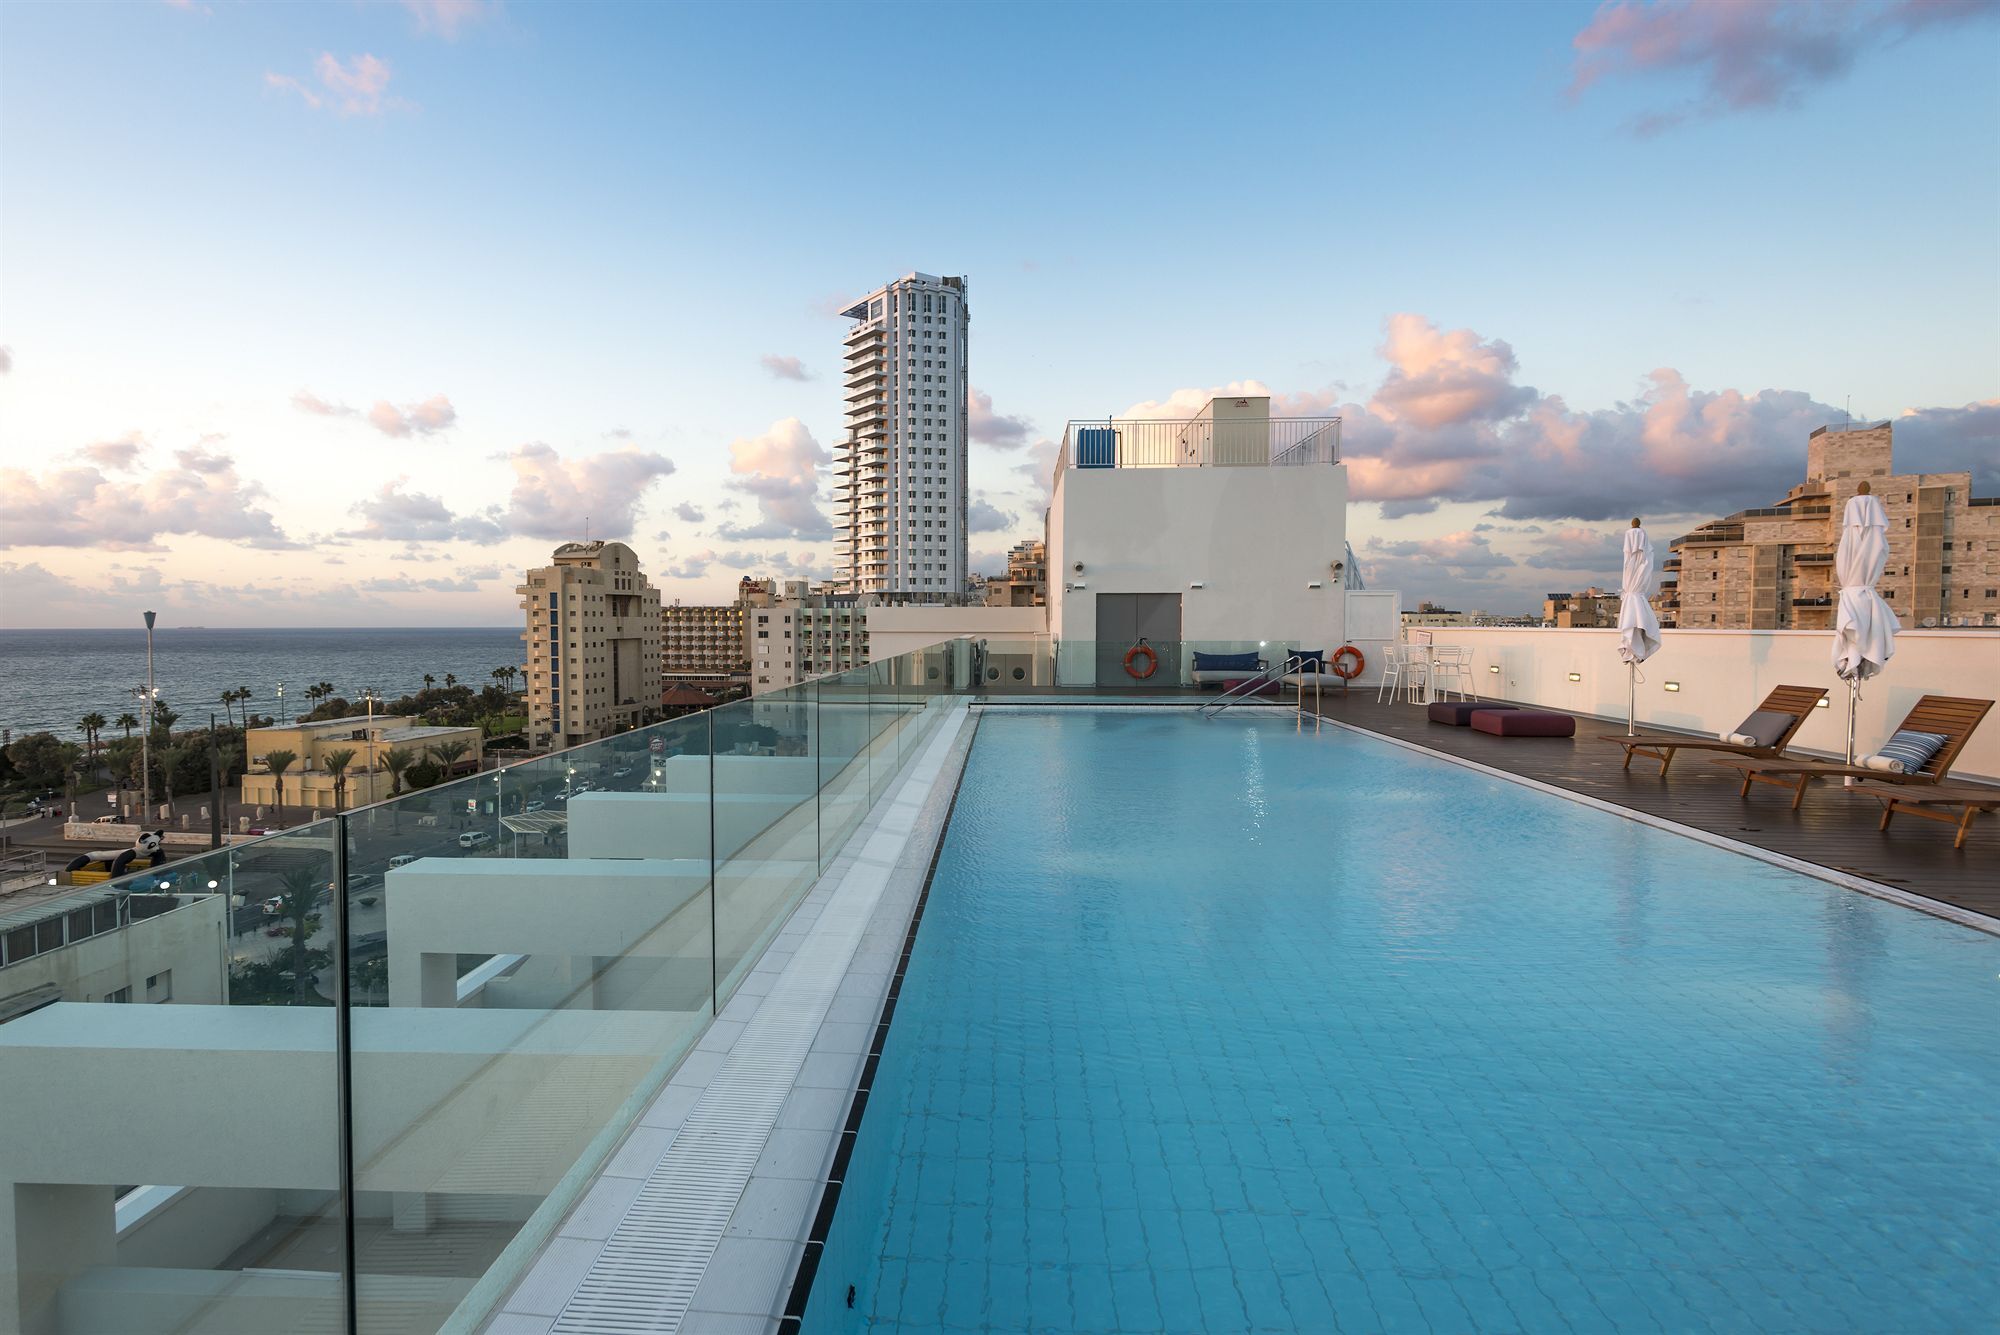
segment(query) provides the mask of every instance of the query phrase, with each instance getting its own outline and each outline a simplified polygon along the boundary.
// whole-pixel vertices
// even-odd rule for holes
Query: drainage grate
[[[856,864],[851,866],[771,992],[764,999],[555,1322],[552,1335],[671,1335],[678,1332],[851,962],[886,882],[878,867],[863,867],[872,851],[864,844]]]

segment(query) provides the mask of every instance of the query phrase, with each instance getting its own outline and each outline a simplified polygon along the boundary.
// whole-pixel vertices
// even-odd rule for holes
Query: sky
[[[831,575],[829,462],[839,436],[841,305],[909,270],[968,278],[974,569],[998,569],[1011,543],[1040,533],[1055,445],[1067,419],[1193,410],[1214,390],[1270,392],[1275,412],[1340,416],[1353,496],[1348,533],[1370,586],[1481,611],[1528,610],[1548,591],[1616,583],[1617,528],[1641,514],[1660,545],[1704,518],[1773,501],[1802,477],[1807,432],[1846,417],[1895,419],[1900,470],[1973,471],[1979,495],[2000,489],[2000,3],[1367,5],[552,5],[474,0],[0,5],[0,627],[129,625],[151,607],[170,625],[508,625],[519,573],[581,536],[629,541],[668,599],[727,601],[739,576]]]

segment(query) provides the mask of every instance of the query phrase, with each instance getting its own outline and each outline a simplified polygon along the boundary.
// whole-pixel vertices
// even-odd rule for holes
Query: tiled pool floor
[[[2000,1055],[1994,938],[1348,733],[1298,736],[1289,722],[1072,714],[987,718],[973,753],[806,1317],[807,1331],[1584,1330],[1964,1330],[1989,1328],[2000,1294],[1989,1243],[2000,1234]]]

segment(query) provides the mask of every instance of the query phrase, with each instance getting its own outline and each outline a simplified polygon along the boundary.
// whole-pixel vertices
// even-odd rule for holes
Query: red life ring
[[[1128,650],[1123,660],[1124,667],[1130,677],[1141,680],[1149,679],[1156,672],[1158,665],[1158,656],[1150,646],[1142,641]],[[1146,658],[1144,671],[1134,669],[1134,659],[1142,655]]]
[[[1345,645],[1336,651],[1328,662],[1332,672],[1344,680],[1351,680],[1361,675],[1365,668],[1365,658],[1359,649],[1351,645]],[[1350,668],[1345,661],[1351,658],[1352,663]]]

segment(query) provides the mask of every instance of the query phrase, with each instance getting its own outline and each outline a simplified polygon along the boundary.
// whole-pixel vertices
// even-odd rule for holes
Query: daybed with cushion
[[[1266,670],[1271,665],[1255,651],[1239,653],[1206,653],[1198,650],[1193,652],[1192,681],[1198,685],[1217,685],[1245,681]]]
[[[1915,786],[1939,784],[1981,720],[1994,704],[1991,700],[1938,696],[1923,696],[1878,753],[1853,766],[1833,761],[1719,759],[1714,762],[1742,770],[1744,775],[1740,795],[1747,798],[1755,781],[1794,791],[1792,807],[1797,810],[1810,783],[1817,778],[1837,778]]]
[[[1825,688],[1780,685],[1733,732],[1714,739],[1667,734],[1601,735],[1598,740],[1623,745],[1626,749],[1624,768],[1629,769],[1635,754],[1660,760],[1662,776],[1680,749],[1720,751],[1748,757],[1779,758],[1797,730],[1827,693]]]
[[[1507,707],[1474,709],[1470,715],[1469,726],[1474,730],[1502,737],[1541,737],[1562,738],[1574,736],[1576,719],[1571,714]]]
[[[1297,650],[1286,656],[1284,679],[1285,684],[1293,686],[1332,688],[1346,685],[1348,681],[1330,670],[1325,650]]]
[[[1428,705],[1428,717],[1430,722],[1459,726],[1470,726],[1474,711],[1510,711],[1519,708],[1513,705],[1472,701],[1461,701],[1455,702],[1439,701]]]

